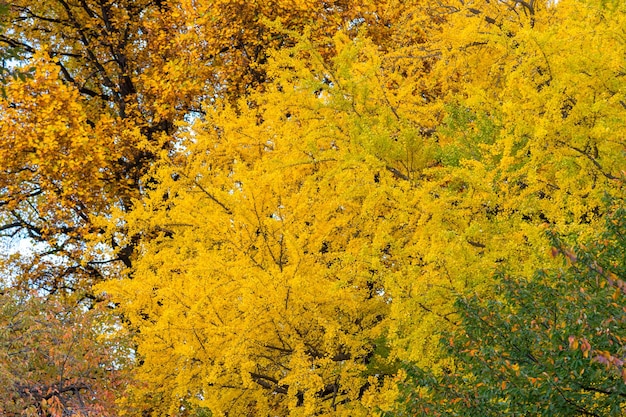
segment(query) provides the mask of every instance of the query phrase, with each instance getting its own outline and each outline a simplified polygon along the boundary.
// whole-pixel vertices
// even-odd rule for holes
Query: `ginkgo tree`
[[[194,123],[184,144],[185,152],[157,168],[158,188],[125,219],[132,233],[147,233],[155,236],[141,247],[132,279],[105,284],[131,322],[142,330],[137,338],[143,365],[137,372],[147,384],[145,393],[136,393],[167,406],[166,412],[175,413],[187,403],[208,408],[218,415],[308,415],[321,412],[363,416],[368,411],[358,402],[390,382],[395,367],[387,361],[385,350],[385,321],[390,301],[382,282],[382,272],[394,263],[384,255],[393,244],[392,231],[382,224],[380,233],[374,232],[378,216],[394,219],[394,199],[402,197],[402,187],[382,163],[371,158],[320,115],[330,115],[337,110],[324,104],[323,92],[316,96],[312,91],[330,82],[320,78],[316,84],[293,93],[293,107],[275,108],[276,100],[287,99],[288,84],[270,86],[275,95],[257,95],[245,113],[227,106],[208,110],[207,121]]]
[[[399,360],[430,367],[437,374],[452,366],[438,346],[440,329],[456,325],[455,297],[468,291],[491,294],[493,270],[505,266],[515,273],[530,273],[540,264],[550,265],[545,223],[566,234],[589,235],[599,223],[602,194],[621,194],[622,149],[619,65],[591,67],[593,84],[581,75],[581,46],[610,43],[618,56],[624,45],[611,29],[619,30],[620,13],[606,16],[607,30],[575,38],[565,47],[557,48],[559,39],[572,27],[583,29],[598,18],[596,6],[564,2],[530,10],[502,2],[482,11],[465,4],[443,15],[441,34],[383,51],[364,33],[354,38],[340,32],[320,47],[305,35],[294,47],[271,53],[266,86],[233,105],[205,102],[206,116],[181,134],[180,152],[164,158],[151,175],[158,184],[130,215],[116,215],[115,224],[124,223],[131,236],[151,236],[141,244],[130,278],[99,287],[112,294],[133,326],[141,330],[136,339],[143,364],[137,372],[147,389],[134,392],[139,399],[165,405],[172,414],[198,406],[218,414],[254,415],[365,414],[388,407],[395,396]],[[575,82],[579,96],[571,102],[562,93],[565,84]],[[546,60],[560,72],[541,76]],[[465,26],[467,38],[455,36]],[[324,55],[329,41],[334,55]],[[593,121],[584,118],[597,108]]]
[[[331,40],[338,52],[329,65],[314,43],[304,40],[291,49],[274,53],[269,72],[273,81],[235,106],[207,106],[206,120],[195,122],[181,140],[181,152],[162,161],[151,175],[159,180],[153,191],[128,216],[121,213],[114,222],[126,222],[129,237],[139,234],[152,236],[143,240],[129,278],[99,286],[112,295],[129,321],[141,330],[136,339],[143,364],[136,372],[147,387],[134,393],[142,401],[155,403],[156,413],[175,413],[192,406],[205,407],[217,414],[265,415],[308,415],[312,414],[363,415],[392,401],[397,357],[391,357],[387,340],[388,316],[394,300],[387,283],[421,269],[423,260],[402,250],[422,217],[414,208],[417,202],[409,176],[426,165],[426,161],[411,161],[410,173],[401,172],[405,152],[418,156],[421,126],[401,119],[385,101],[377,73],[381,65],[375,44],[367,39],[354,40],[342,33]],[[399,139],[397,144],[387,138],[396,129]]]

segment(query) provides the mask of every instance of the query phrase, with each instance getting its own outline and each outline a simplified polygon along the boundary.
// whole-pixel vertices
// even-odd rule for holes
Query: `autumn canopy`
[[[619,0],[502,1],[206,0],[13,0],[0,8],[0,267],[0,413],[4,416],[282,416],[619,416],[626,403],[626,6]]]

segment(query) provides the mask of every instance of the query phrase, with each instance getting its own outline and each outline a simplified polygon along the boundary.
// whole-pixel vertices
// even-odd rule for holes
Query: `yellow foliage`
[[[185,415],[198,406],[220,415],[371,415],[388,408],[396,398],[403,360],[442,372],[454,365],[438,351],[440,331],[456,323],[453,300],[466,293],[490,294],[492,273],[502,267],[514,273],[528,273],[551,262],[545,229],[585,237],[598,225],[604,194],[623,194],[625,93],[623,79],[625,13],[588,2],[451,1],[447,3],[318,1],[114,2],[83,2],[63,8],[64,0],[45,0],[41,5],[50,9],[41,27],[18,19],[13,34],[39,42],[42,28],[58,30],[54,20],[69,21],[68,34],[33,56],[38,69],[32,79],[7,85],[7,99],[2,102],[0,158],[7,163],[0,179],[8,213],[17,208],[34,217],[52,246],[67,236],[75,237],[75,255],[88,265],[94,251],[117,251],[126,271],[96,288],[112,295],[129,327],[136,331],[139,383],[124,400],[130,414]],[[19,1],[16,10],[26,10],[29,2]]]

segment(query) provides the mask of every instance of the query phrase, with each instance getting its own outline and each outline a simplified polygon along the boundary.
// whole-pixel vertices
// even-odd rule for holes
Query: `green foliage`
[[[442,345],[454,360],[454,364],[439,377],[419,369],[411,369],[404,390],[404,403],[394,415],[497,416],[508,415],[542,416],[619,415],[626,402],[626,369],[623,364],[626,351],[626,311],[624,307],[626,284],[620,277],[626,276],[626,209],[622,200],[613,202],[606,224],[606,232],[587,246],[580,245],[573,251],[565,248],[557,236],[552,236],[554,244],[553,255],[563,258],[562,268],[539,271],[530,279],[500,275],[496,293],[501,294],[497,299],[461,298],[457,303],[461,319],[458,328],[442,337]]]
[[[493,145],[498,135],[498,131],[501,127],[493,115],[477,113],[472,111],[472,109],[456,104],[446,105],[446,115],[438,132],[440,136],[454,139],[444,141],[438,152],[437,159],[445,166],[453,166],[458,167],[463,159],[467,159],[479,161],[483,161],[483,155],[485,152],[485,145]]]

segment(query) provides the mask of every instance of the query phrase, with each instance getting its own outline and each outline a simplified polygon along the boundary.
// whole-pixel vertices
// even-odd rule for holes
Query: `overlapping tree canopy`
[[[34,69],[32,76],[5,80],[5,97],[0,100],[0,205],[3,235],[14,247],[25,240],[33,243],[28,251],[9,250],[3,260],[7,305],[28,305],[25,322],[34,327],[40,314],[53,314],[55,331],[27,342],[28,359],[78,325],[80,343],[64,345],[66,362],[38,363],[63,388],[27,397],[30,413],[134,415],[337,415],[354,416],[406,410],[393,404],[406,396],[407,385],[446,410],[446,403],[422,385],[406,382],[406,369],[426,369],[435,380],[457,368],[459,357],[440,347],[440,335],[468,325],[454,301],[472,294],[516,305],[513,299],[499,299],[496,270],[523,277],[555,264],[547,231],[563,236],[563,245],[595,239],[604,222],[607,197],[623,197],[625,161],[625,11],[620,2],[564,1],[439,2],[351,1],[315,2],[46,0],[37,3],[16,0],[10,5],[0,42],[21,52],[12,66]],[[8,365],[8,357],[0,356],[9,398],[22,388],[34,393],[41,374]],[[84,350],[96,352],[103,337],[113,345],[113,356],[94,354],[87,363],[75,357]],[[100,382],[91,387],[73,372]],[[9,340],[29,330],[7,333]]]

